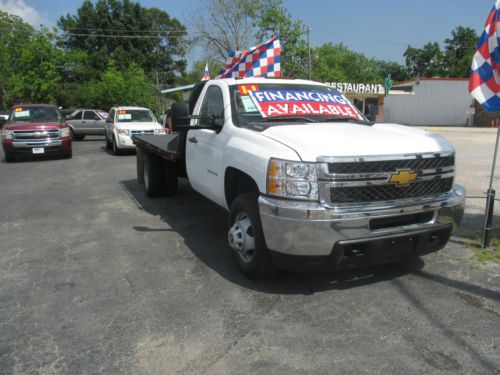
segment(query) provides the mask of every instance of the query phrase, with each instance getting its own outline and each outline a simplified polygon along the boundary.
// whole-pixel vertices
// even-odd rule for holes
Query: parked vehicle
[[[86,135],[104,135],[105,131],[105,120],[107,117],[107,113],[100,110],[88,109],[81,109],[75,111],[66,117],[66,122],[71,129],[72,139],[79,141],[84,139]]]
[[[0,111],[0,130],[7,121],[9,116],[9,112],[5,111]]]
[[[193,189],[229,211],[228,241],[237,265],[243,273],[253,278],[266,277],[275,266],[290,269],[336,269],[382,263],[428,254],[443,248],[462,219],[465,200],[465,188],[454,184],[455,156],[453,147],[441,136],[401,125],[369,122],[345,97],[330,87],[312,81],[277,79],[248,78],[203,81],[193,88],[188,107],[178,102],[172,106],[172,125],[174,133],[161,137],[146,135],[133,137],[137,150],[137,177],[148,196],[173,195],[177,188],[178,178],[188,178]]]
[[[5,155],[5,159],[8,163],[14,161],[15,157],[21,155],[31,155],[58,154],[66,158],[72,158],[72,146],[70,134],[70,129],[63,119],[57,107],[45,104],[23,104],[15,106],[11,109],[9,118],[2,131],[2,144]]]
[[[132,150],[136,148],[132,141],[131,136],[143,134],[165,135],[165,129],[156,119],[153,113],[149,109],[140,107],[131,107],[123,106],[121,107],[112,107],[105,122],[105,141],[107,149],[112,149],[114,154],[117,155],[123,150],[127,149]]]

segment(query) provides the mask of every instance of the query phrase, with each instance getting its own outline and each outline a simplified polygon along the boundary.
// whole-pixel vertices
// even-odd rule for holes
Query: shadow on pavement
[[[134,226],[134,230],[141,232],[175,232],[182,236],[186,247],[203,263],[229,281],[250,289],[272,294],[310,294],[322,291],[336,289],[346,289],[393,279],[420,270],[425,264],[420,258],[403,264],[392,264],[362,268],[351,270],[322,273],[294,273],[280,270],[272,280],[256,282],[248,279],[239,272],[232,259],[231,250],[226,242],[226,235],[227,215],[226,211],[194,191],[185,180],[181,180],[178,193],[174,197],[149,198],[145,195],[143,187],[134,180],[120,181],[123,188],[135,203],[138,208],[154,216],[157,216],[171,228],[152,228],[144,226]]]

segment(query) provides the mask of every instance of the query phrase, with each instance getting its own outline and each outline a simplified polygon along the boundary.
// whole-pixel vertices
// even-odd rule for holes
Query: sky
[[[408,46],[421,47],[429,41],[443,43],[445,39],[451,36],[452,30],[461,25],[475,29],[478,33],[482,32],[485,21],[494,1],[488,0],[360,0],[353,1],[327,0],[284,0],[283,4],[291,13],[293,18],[303,20],[311,28],[311,42],[314,47],[330,41],[334,44],[343,43],[353,50],[374,58],[404,63],[404,52]],[[0,9],[20,16],[27,22],[35,26],[41,23],[48,26],[55,26],[59,17],[64,14],[75,14],[83,0],[0,0]],[[197,0],[138,0],[145,7],[159,7],[185,24],[189,24],[189,14],[198,2]]]

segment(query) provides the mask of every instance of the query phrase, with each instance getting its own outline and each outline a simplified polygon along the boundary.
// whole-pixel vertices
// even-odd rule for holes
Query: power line
[[[94,34],[72,33],[65,33],[64,36],[69,36],[90,37],[113,38],[137,39],[154,39],[177,38],[182,38],[187,37],[184,35],[172,35],[168,36],[162,35],[122,35],[100,34]]]
[[[68,27],[62,29],[67,30],[75,30],[86,31],[117,32],[139,33],[145,33],[166,34],[187,34],[187,31],[177,30],[179,31],[171,30],[173,31],[157,30],[129,30],[117,29],[89,28],[84,28]]]

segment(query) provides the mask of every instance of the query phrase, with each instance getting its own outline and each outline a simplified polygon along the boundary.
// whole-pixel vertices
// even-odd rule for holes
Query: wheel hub
[[[255,251],[255,239],[251,220],[245,212],[239,212],[236,216],[233,224],[229,230],[228,235],[228,241],[230,245],[239,255],[244,262],[248,263],[252,261]]]

